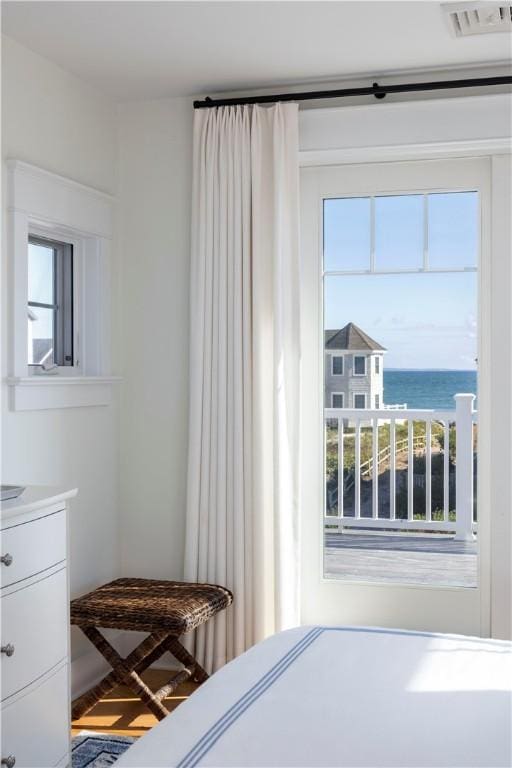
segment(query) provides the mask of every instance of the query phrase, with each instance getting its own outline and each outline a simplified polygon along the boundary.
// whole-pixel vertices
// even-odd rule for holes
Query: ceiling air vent
[[[502,32],[512,32],[512,3],[498,4],[485,0],[484,2],[449,3],[442,6],[452,32],[457,37]]]

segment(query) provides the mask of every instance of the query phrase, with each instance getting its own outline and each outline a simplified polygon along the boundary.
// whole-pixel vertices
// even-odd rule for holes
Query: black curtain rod
[[[428,91],[474,87],[485,87],[512,84],[512,76],[496,76],[492,77],[475,78],[390,85],[381,86],[376,82],[370,87],[350,88],[333,90],[287,93],[242,97],[214,99],[208,97],[204,100],[194,101],[194,108],[198,109],[222,106],[260,104],[279,102],[315,100],[320,99],[342,98],[354,96],[373,96],[378,99],[384,99],[388,93],[398,93]]]

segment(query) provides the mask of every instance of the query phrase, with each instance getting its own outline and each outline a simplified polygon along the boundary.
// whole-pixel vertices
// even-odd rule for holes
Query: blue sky
[[[439,368],[467,370],[475,369],[477,350],[477,272],[325,276],[325,328],[339,328],[352,320],[388,349],[385,360],[386,367],[407,368]],[[478,247],[478,202],[477,193],[428,194],[428,256],[431,267],[446,268],[474,267],[477,263]],[[375,264],[377,269],[416,268],[422,266],[424,245],[424,198],[421,194],[375,198]],[[368,269],[370,257],[370,203],[368,198],[326,200],[324,227],[324,257],[326,270]]]

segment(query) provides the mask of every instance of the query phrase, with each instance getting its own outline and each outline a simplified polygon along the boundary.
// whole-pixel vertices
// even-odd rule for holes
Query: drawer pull
[[[13,561],[13,557],[11,554],[7,553],[6,554],[0,557],[0,562],[6,566],[10,566],[11,565]]]
[[[6,768],[14,768],[16,761],[16,759],[14,755],[9,755],[8,757],[4,758],[2,758],[1,763],[1,765],[6,766]]]
[[[10,657],[14,654],[15,650],[15,649],[14,645],[13,645],[9,643],[9,644],[0,647],[0,651],[1,653],[6,655],[6,656]]]

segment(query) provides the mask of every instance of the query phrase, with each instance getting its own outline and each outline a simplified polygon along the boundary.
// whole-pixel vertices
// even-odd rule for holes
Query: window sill
[[[6,382],[10,390],[10,409],[16,411],[58,409],[62,408],[75,407],[106,406],[110,404],[112,399],[112,385],[119,383],[121,379],[117,377],[85,376],[33,375],[34,376],[6,378]]]

